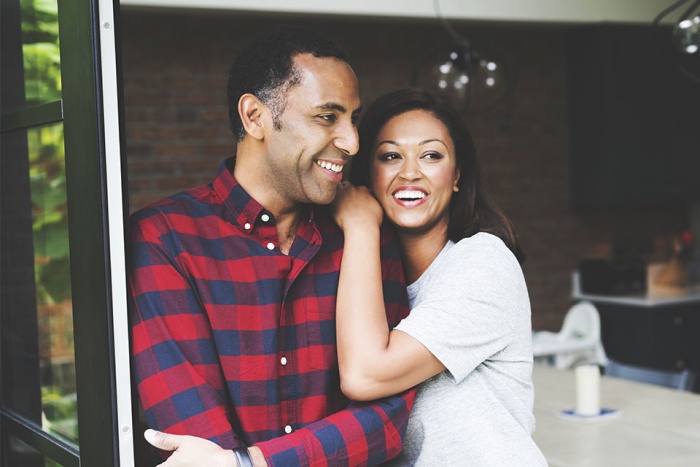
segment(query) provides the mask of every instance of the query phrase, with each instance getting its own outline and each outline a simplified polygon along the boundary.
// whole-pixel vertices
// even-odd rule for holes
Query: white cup
[[[599,415],[601,410],[600,403],[600,371],[598,365],[580,365],[575,368],[576,394],[576,401],[575,412],[579,415],[588,416]]]

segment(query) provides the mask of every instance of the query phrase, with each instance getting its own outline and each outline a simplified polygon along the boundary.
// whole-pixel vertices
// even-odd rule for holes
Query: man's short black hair
[[[320,33],[302,28],[285,26],[276,28],[253,38],[239,53],[229,72],[227,91],[228,95],[229,117],[232,132],[239,141],[244,138],[245,132],[237,108],[241,96],[247,93],[253,94],[272,110],[275,128],[281,128],[278,118],[284,111],[285,102],[285,93],[300,82],[301,77],[293,65],[293,58],[300,54],[309,54],[321,58],[329,57],[348,62],[348,57],[339,45]]]

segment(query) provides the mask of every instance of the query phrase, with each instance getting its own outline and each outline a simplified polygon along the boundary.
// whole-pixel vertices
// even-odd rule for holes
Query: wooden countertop
[[[601,406],[619,410],[619,417],[592,422],[572,420],[560,417],[559,412],[573,408],[575,403],[575,382],[573,370],[560,371],[552,367],[536,364],[533,373],[535,392],[535,404],[536,430],[533,437],[552,467],[579,467],[589,466],[604,467],[633,466],[637,467],[682,466],[700,465],[700,395],[666,388],[608,377],[601,377]]]

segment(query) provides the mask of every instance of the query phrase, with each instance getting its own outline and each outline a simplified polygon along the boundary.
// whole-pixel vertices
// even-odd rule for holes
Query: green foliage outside
[[[57,0],[21,0],[22,33],[25,76],[25,90],[27,106],[56,101],[61,98],[61,81],[58,12]]]
[[[36,128],[28,132],[28,139],[35,253],[35,268],[38,304],[59,303],[70,298],[69,258],[65,166],[65,156],[62,124]],[[21,0],[26,103],[28,107],[61,99],[61,75],[57,0]]]
[[[53,434],[77,441],[77,399],[75,393],[64,395],[60,388],[51,386],[42,387],[42,403],[44,415],[47,419],[42,422],[43,427]]]

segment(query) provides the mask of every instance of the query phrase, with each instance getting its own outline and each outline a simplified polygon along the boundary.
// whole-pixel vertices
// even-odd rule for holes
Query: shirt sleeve
[[[212,440],[226,449],[243,445],[232,429],[227,408],[225,382],[218,361],[211,330],[205,313],[196,297],[194,291],[174,260],[160,241],[160,233],[151,222],[131,224],[130,239],[130,304],[133,364],[141,402],[149,427],[170,433],[192,435]]]
[[[415,387],[400,394],[369,403],[351,402],[345,409],[283,437],[256,444],[262,451],[269,465],[283,466],[296,465],[323,466],[336,466],[379,465],[397,456],[402,449],[410,411],[413,405],[416,392]],[[385,224],[382,228],[382,244],[381,249],[383,290],[388,324],[392,328],[408,315],[409,311],[400,253],[393,231]]]
[[[256,444],[262,451],[269,466],[281,466],[301,465],[316,466],[335,466],[378,465],[397,456],[402,448],[410,410],[415,396],[415,389],[411,389],[400,395],[390,397],[370,403],[351,403],[347,408],[321,420],[310,424],[289,435]]]

